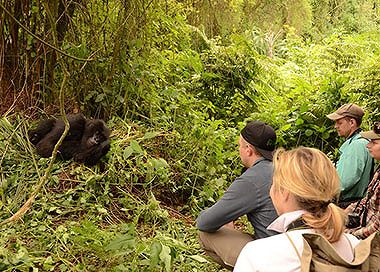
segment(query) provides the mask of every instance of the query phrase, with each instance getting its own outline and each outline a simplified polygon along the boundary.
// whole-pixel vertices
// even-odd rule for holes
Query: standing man
[[[245,126],[241,132],[239,140],[239,152],[242,163],[247,169],[242,175],[235,179],[221,199],[211,207],[201,212],[197,219],[197,227],[200,231],[200,239],[201,245],[207,254],[213,258],[216,262],[230,269],[234,267],[235,263],[240,252],[244,245],[252,240],[267,237],[276,233],[265,229],[277,216],[269,195],[273,172],[272,160],[276,139],[276,134],[272,127],[260,121],[252,121]],[[233,221],[244,215],[247,215],[248,219],[254,227],[254,236],[234,229]]]
[[[361,131],[360,127],[364,113],[363,109],[353,103],[342,105],[338,110],[326,116],[330,119],[335,121],[335,128],[337,131],[339,136],[344,137],[346,140],[339,149],[339,158],[336,164],[337,171],[340,177],[341,189],[340,199],[338,204],[341,208],[345,208],[350,204],[359,200],[365,195],[369,181],[373,171],[374,162],[366,147],[368,140],[360,136],[359,132]]]

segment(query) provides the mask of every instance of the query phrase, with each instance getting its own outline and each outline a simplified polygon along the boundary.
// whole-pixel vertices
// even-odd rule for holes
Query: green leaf
[[[169,167],[168,163],[162,158],[158,158],[160,159],[151,159],[152,166],[153,166],[155,170],[157,170],[163,168],[164,168],[164,169]]]
[[[330,137],[330,133],[327,131],[325,131],[322,135],[322,139],[326,140],[327,139]]]
[[[124,150],[123,155],[123,159],[128,159],[133,153],[134,152],[131,146],[129,146]]]
[[[308,104],[302,104],[302,106],[300,108],[300,112],[303,113],[310,111],[309,110]]]
[[[290,129],[292,124],[285,124],[287,125],[282,126],[280,130],[285,131],[289,129]]]
[[[305,135],[308,137],[312,135],[313,134],[313,130],[308,129],[305,131]]]
[[[135,241],[134,237],[130,234],[127,234],[123,235],[119,235],[117,236],[112,240],[110,242],[106,247],[106,250],[114,251],[118,251],[123,250],[125,254],[127,250],[127,252],[132,252],[135,246]]]
[[[218,187],[222,187],[224,185],[225,181],[223,178],[220,178],[216,179],[216,184]]]
[[[199,255],[193,255],[189,257],[201,263],[204,263],[209,262],[208,260],[203,257]]]
[[[297,125],[302,125],[304,122],[304,120],[300,118],[298,118],[295,123]]]
[[[103,101],[105,97],[105,94],[103,93],[101,94],[99,94],[96,98],[95,103],[97,103]]]
[[[160,254],[162,250],[162,246],[161,243],[157,242],[154,242],[151,247],[150,256],[150,267],[153,268],[157,266],[159,262],[160,258]]]
[[[161,252],[159,256],[161,261],[164,263],[166,271],[169,272],[171,269],[171,261],[170,248],[168,246],[164,245],[162,245],[162,249]]]
[[[151,139],[159,135],[161,133],[159,132],[149,132],[145,133],[145,134],[142,139],[145,140],[147,139]]]
[[[50,256],[46,258],[43,264],[43,266],[44,270],[48,270],[52,271],[54,267],[54,262],[52,257]]]
[[[130,144],[131,149],[132,147],[133,152],[140,154],[143,154],[143,150],[142,149],[136,140],[132,140]]]

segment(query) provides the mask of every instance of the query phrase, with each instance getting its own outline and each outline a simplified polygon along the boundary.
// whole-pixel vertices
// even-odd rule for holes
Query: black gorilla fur
[[[97,164],[100,159],[110,150],[110,131],[103,120],[97,119],[87,119],[80,113],[78,114],[72,114],[66,115],[70,125],[70,129],[58,150],[59,151],[59,155],[64,161],[72,158],[77,162],[90,166]],[[35,130],[30,130],[28,134],[30,142],[36,146],[37,153],[42,157],[46,158],[51,156],[55,145],[58,141],[64,131],[65,125],[63,120],[49,119],[41,121]]]

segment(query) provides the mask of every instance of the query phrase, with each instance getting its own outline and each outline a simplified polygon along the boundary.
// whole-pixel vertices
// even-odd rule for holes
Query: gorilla
[[[110,131],[103,120],[99,119],[86,119],[83,114],[80,113],[76,114],[68,114],[67,116],[70,126],[69,131],[58,150],[58,155],[64,160],[72,159],[79,163],[83,163],[88,166],[92,166],[98,163],[98,161],[110,150]],[[41,121],[38,125],[37,128],[28,132],[28,136],[30,141],[36,148],[37,153],[42,157],[47,158],[51,156],[55,145],[63,133],[65,128],[64,120],[50,119]]]

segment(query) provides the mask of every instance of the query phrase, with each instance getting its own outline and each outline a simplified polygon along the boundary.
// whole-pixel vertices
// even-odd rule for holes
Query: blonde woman
[[[360,242],[355,236],[343,233],[346,217],[344,211],[333,203],[340,191],[339,177],[331,161],[321,151],[312,148],[300,147],[294,150],[286,151],[280,150],[276,152],[273,160],[274,164],[273,184],[269,193],[279,217],[267,228],[282,233],[274,236],[249,242],[240,253],[234,271],[238,272],[249,271],[300,271],[300,262],[297,252],[301,254],[303,250],[303,233],[318,233],[324,236],[333,246],[341,257],[350,262],[354,259],[354,247]]]

